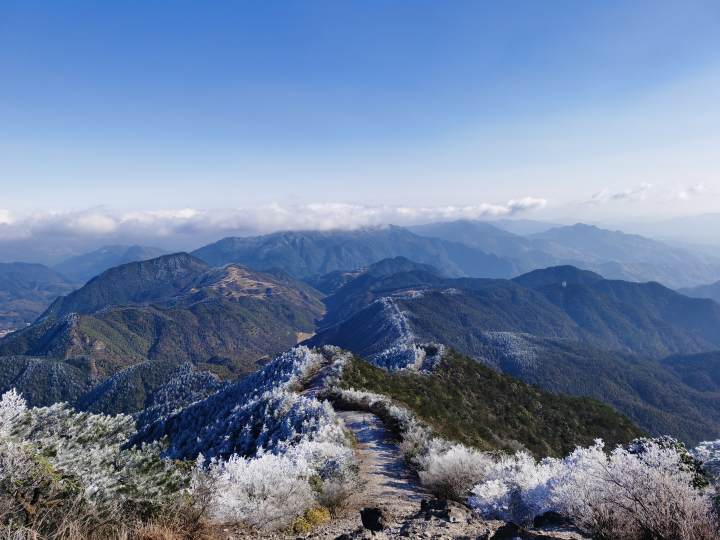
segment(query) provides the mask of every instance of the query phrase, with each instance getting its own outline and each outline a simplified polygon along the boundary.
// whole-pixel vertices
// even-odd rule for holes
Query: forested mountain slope
[[[344,367],[341,382],[342,387],[373,392],[387,396],[406,406],[443,437],[486,450],[514,450],[520,444],[539,456],[563,455],[577,445],[589,445],[598,437],[613,443],[624,443],[643,433],[629,421],[612,408],[592,399],[573,397],[547,392],[521,382],[513,377],[499,373],[475,361],[454,352],[447,352],[432,372],[423,374],[413,371],[388,372],[358,359],[353,359]]]
[[[332,343],[349,349],[377,364],[393,368],[423,364],[423,343],[442,343],[491,366],[556,392],[592,396],[618,408],[647,430],[656,433],[671,433],[690,441],[720,435],[719,394],[692,387],[657,360],[673,352],[713,350],[716,346],[720,324],[716,303],[687,298],[657,284],[642,284],[605,280],[598,275],[566,266],[539,271],[512,280],[448,279],[429,272],[403,272],[388,276],[359,275],[325,300],[329,309],[323,330],[309,342],[313,344]]]
[[[202,262],[187,255],[179,254],[126,265],[105,272],[71,295],[57,300],[37,323],[0,341],[0,372],[6,373],[0,389],[15,385],[22,390],[27,366],[58,377],[56,393],[71,398],[87,390],[87,384],[96,384],[132,366],[154,362],[153,370],[141,369],[138,374],[150,375],[153,388],[161,380],[152,372],[165,365],[165,371],[186,363],[211,371],[222,377],[232,378],[257,369],[265,359],[296,344],[303,337],[312,333],[324,310],[319,292],[281,272],[263,273],[232,265],[221,268],[209,268]],[[133,383],[124,393],[139,392],[136,398],[123,398],[132,410],[142,407],[144,390]],[[139,381],[137,374],[125,382]]]

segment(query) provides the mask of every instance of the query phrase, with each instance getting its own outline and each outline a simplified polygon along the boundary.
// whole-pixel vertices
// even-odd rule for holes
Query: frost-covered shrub
[[[422,484],[427,487],[440,498],[461,501],[467,497],[472,487],[484,478],[488,469],[492,465],[492,461],[487,455],[460,444],[447,445],[435,440],[419,460],[420,465],[419,476]]]
[[[199,472],[198,475],[206,474],[210,476],[214,494],[211,507],[211,516],[222,522],[243,522],[258,528],[265,529],[280,528],[288,525],[314,503],[313,491],[307,480],[308,472],[299,464],[284,456],[266,454],[254,459],[249,459],[233,456],[226,461],[213,461],[207,472]]]
[[[0,399],[0,436],[4,436],[8,434],[18,416],[26,410],[26,402],[13,388],[2,395]]]
[[[306,441],[289,448],[282,454],[263,453],[252,460],[234,455],[226,461],[214,459],[207,468],[203,466],[203,459],[199,456],[193,482],[193,489],[210,485],[212,494],[211,515],[221,522],[242,522],[260,529],[276,529],[286,527],[307,510],[323,503],[325,484],[342,484],[348,487],[354,486],[357,471],[351,449],[334,444]]]
[[[717,538],[718,529],[711,498],[706,490],[695,486],[695,472],[688,469],[681,453],[657,443],[646,442],[642,451],[618,447],[608,455],[603,452],[600,443],[589,449],[578,449],[566,459],[553,496],[555,503],[562,512],[570,517],[579,525],[597,535],[628,538],[666,538],[689,539]]]
[[[161,460],[157,448],[122,450],[121,446],[133,430],[132,420],[124,415],[115,417],[76,412],[61,404],[43,408],[26,409],[23,400],[11,391],[0,400],[1,429],[0,444],[0,525],[4,536],[15,538],[51,538],[55,539],[108,538],[132,536],[131,528],[142,525],[142,519],[159,520],[165,516],[176,514],[177,505],[184,502],[181,496],[189,477],[173,463]],[[182,527],[181,520],[175,519],[175,524]]]
[[[12,393],[2,399],[3,432],[0,442],[0,491],[6,495],[4,501],[6,521],[35,524],[42,522],[44,527],[60,527],[67,515],[83,516],[89,527],[94,519],[102,522],[125,521],[158,515],[169,505],[175,504],[187,485],[190,477],[173,462],[160,459],[159,447],[154,446],[125,450],[121,448],[135,429],[132,419],[124,415],[112,416],[79,413],[62,404],[49,407],[26,409],[18,396]],[[79,526],[76,519],[73,526]],[[29,506],[31,500],[37,501]]]
[[[216,519],[225,522],[239,521],[260,529],[276,529],[288,526],[317,505],[335,507],[357,487],[357,467],[346,431],[329,403],[316,398],[317,390],[304,388],[322,366],[329,368],[322,374],[332,380],[347,356],[335,348],[325,348],[320,351],[299,347],[278,357],[261,371],[202,401],[188,407],[164,423],[172,435],[169,455],[175,457],[198,457],[191,492],[197,497],[209,493],[211,515]]]
[[[485,469],[485,479],[472,490],[473,496],[470,500],[471,505],[487,518],[502,519],[523,524],[531,522],[533,517],[554,509],[551,505],[549,485],[558,473],[559,460],[546,459],[538,463],[528,452],[519,452],[513,455],[500,455]]]
[[[701,442],[692,452],[693,457],[701,463],[701,467],[704,472],[713,485],[717,489],[720,484],[720,440]]]
[[[709,491],[697,485],[695,471],[688,467],[686,457],[671,445],[646,439],[626,447],[618,447],[608,454],[600,440],[590,448],[578,448],[564,459],[545,459],[538,463],[529,454],[502,457],[490,468],[484,481],[474,488],[469,503],[484,516],[528,523],[533,517],[549,511],[555,511],[569,518],[577,525],[597,537],[626,539],[663,538],[683,540],[717,538],[717,520]]]

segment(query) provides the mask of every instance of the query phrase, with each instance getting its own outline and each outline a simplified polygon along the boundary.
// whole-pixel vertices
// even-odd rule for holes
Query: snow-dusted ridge
[[[253,456],[262,451],[282,452],[302,439],[345,445],[345,434],[330,405],[314,397],[300,394],[301,383],[315,371],[336,361],[334,348],[326,348],[319,351],[300,346],[278,356],[262,369],[202,400],[185,407],[178,412],[142,427],[132,443],[147,442],[167,437],[168,445],[165,456],[178,459],[193,459],[200,453],[207,459],[234,455]]]

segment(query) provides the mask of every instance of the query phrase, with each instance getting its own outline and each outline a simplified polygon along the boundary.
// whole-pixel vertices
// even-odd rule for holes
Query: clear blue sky
[[[42,210],[76,210],[101,205],[127,210],[240,207],[264,204],[350,203],[423,206],[501,203],[524,196],[547,199],[546,213],[589,213],[596,216],[706,212],[720,204],[720,4],[716,1],[379,1],[132,1],[110,2],[5,0],[0,6],[0,217]]]

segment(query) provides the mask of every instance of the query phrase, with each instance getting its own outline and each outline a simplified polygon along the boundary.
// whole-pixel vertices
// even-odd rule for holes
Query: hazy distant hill
[[[707,298],[715,300],[716,302],[720,302],[720,281],[708,285],[704,285],[688,288],[679,289],[678,292],[688,296],[699,298]]]
[[[514,234],[524,236],[544,232],[552,228],[563,226],[561,224],[545,221],[525,219],[498,219],[496,220],[490,220],[488,223],[498,228]]]
[[[597,227],[579,223],[572,226],[558,226],[527,235],[515,234],[487,222],[465,220],[412,227],[413,231],[420,235],[458,242],[511,261],[519,273],[549,266],[569,264],[600,273],[604,277],[634,281],[657,281],[674,288],[716,280],[720,275],[720,258],[706,255],[700,252],[668,245],[645,237],[601,229]]]
[[[73,283],[65,277],[45,266],[39,264],[21,263],[0,263],[0,333],[6,330],[21,328],[30,323],[47,308],[49,304],[59,296],[71,292],[74,287]]]
[[[675,288],[711,282],[720,277],[720,259],[709,257],[640,236],[627,234],[619,231],[611,231],[588,225],[577,224],[572,226],[554,228],[532,236],[533,240],[543,241],[544,250],[571,265],[575,260],[583,267],[597,271],[607,278],[630,279],[637,281],[658,281],[669,287]]]
[[[523,272],[537,268],[550,266],[559,262],[558,258],[542,249],[541,243],[512,233],[485,222],[480,221],[460,220],[460,221],[436,223],[422,226],[411,227],[412,231],[420,235],[457,242],[512,260],[515,264],[518,272]]]
[[[390,226],[386,227],[351,231],[329,231],[285,232],[256,237],[238,238],[227,238],[194,251],[193,255],[212,265],[218,266],[232,262],[242,264],[260,270],[280,268],[297,278],[307,278],[336,271],[348,271],[364,267],[386,258],[402,256],[420,263],[431,264],[447,275],[462,276],[508,277],[517,272],[513,263],[500,257],[460,243],[419,236],[403,228]]]
[[[110,268],[126,263],[151,259],[165,254],[168,252],[159,248],[141,246],[112,245],[102,247],[92,252],[72,257],[53,266],[54,269],[75,282],[83,283]]]

